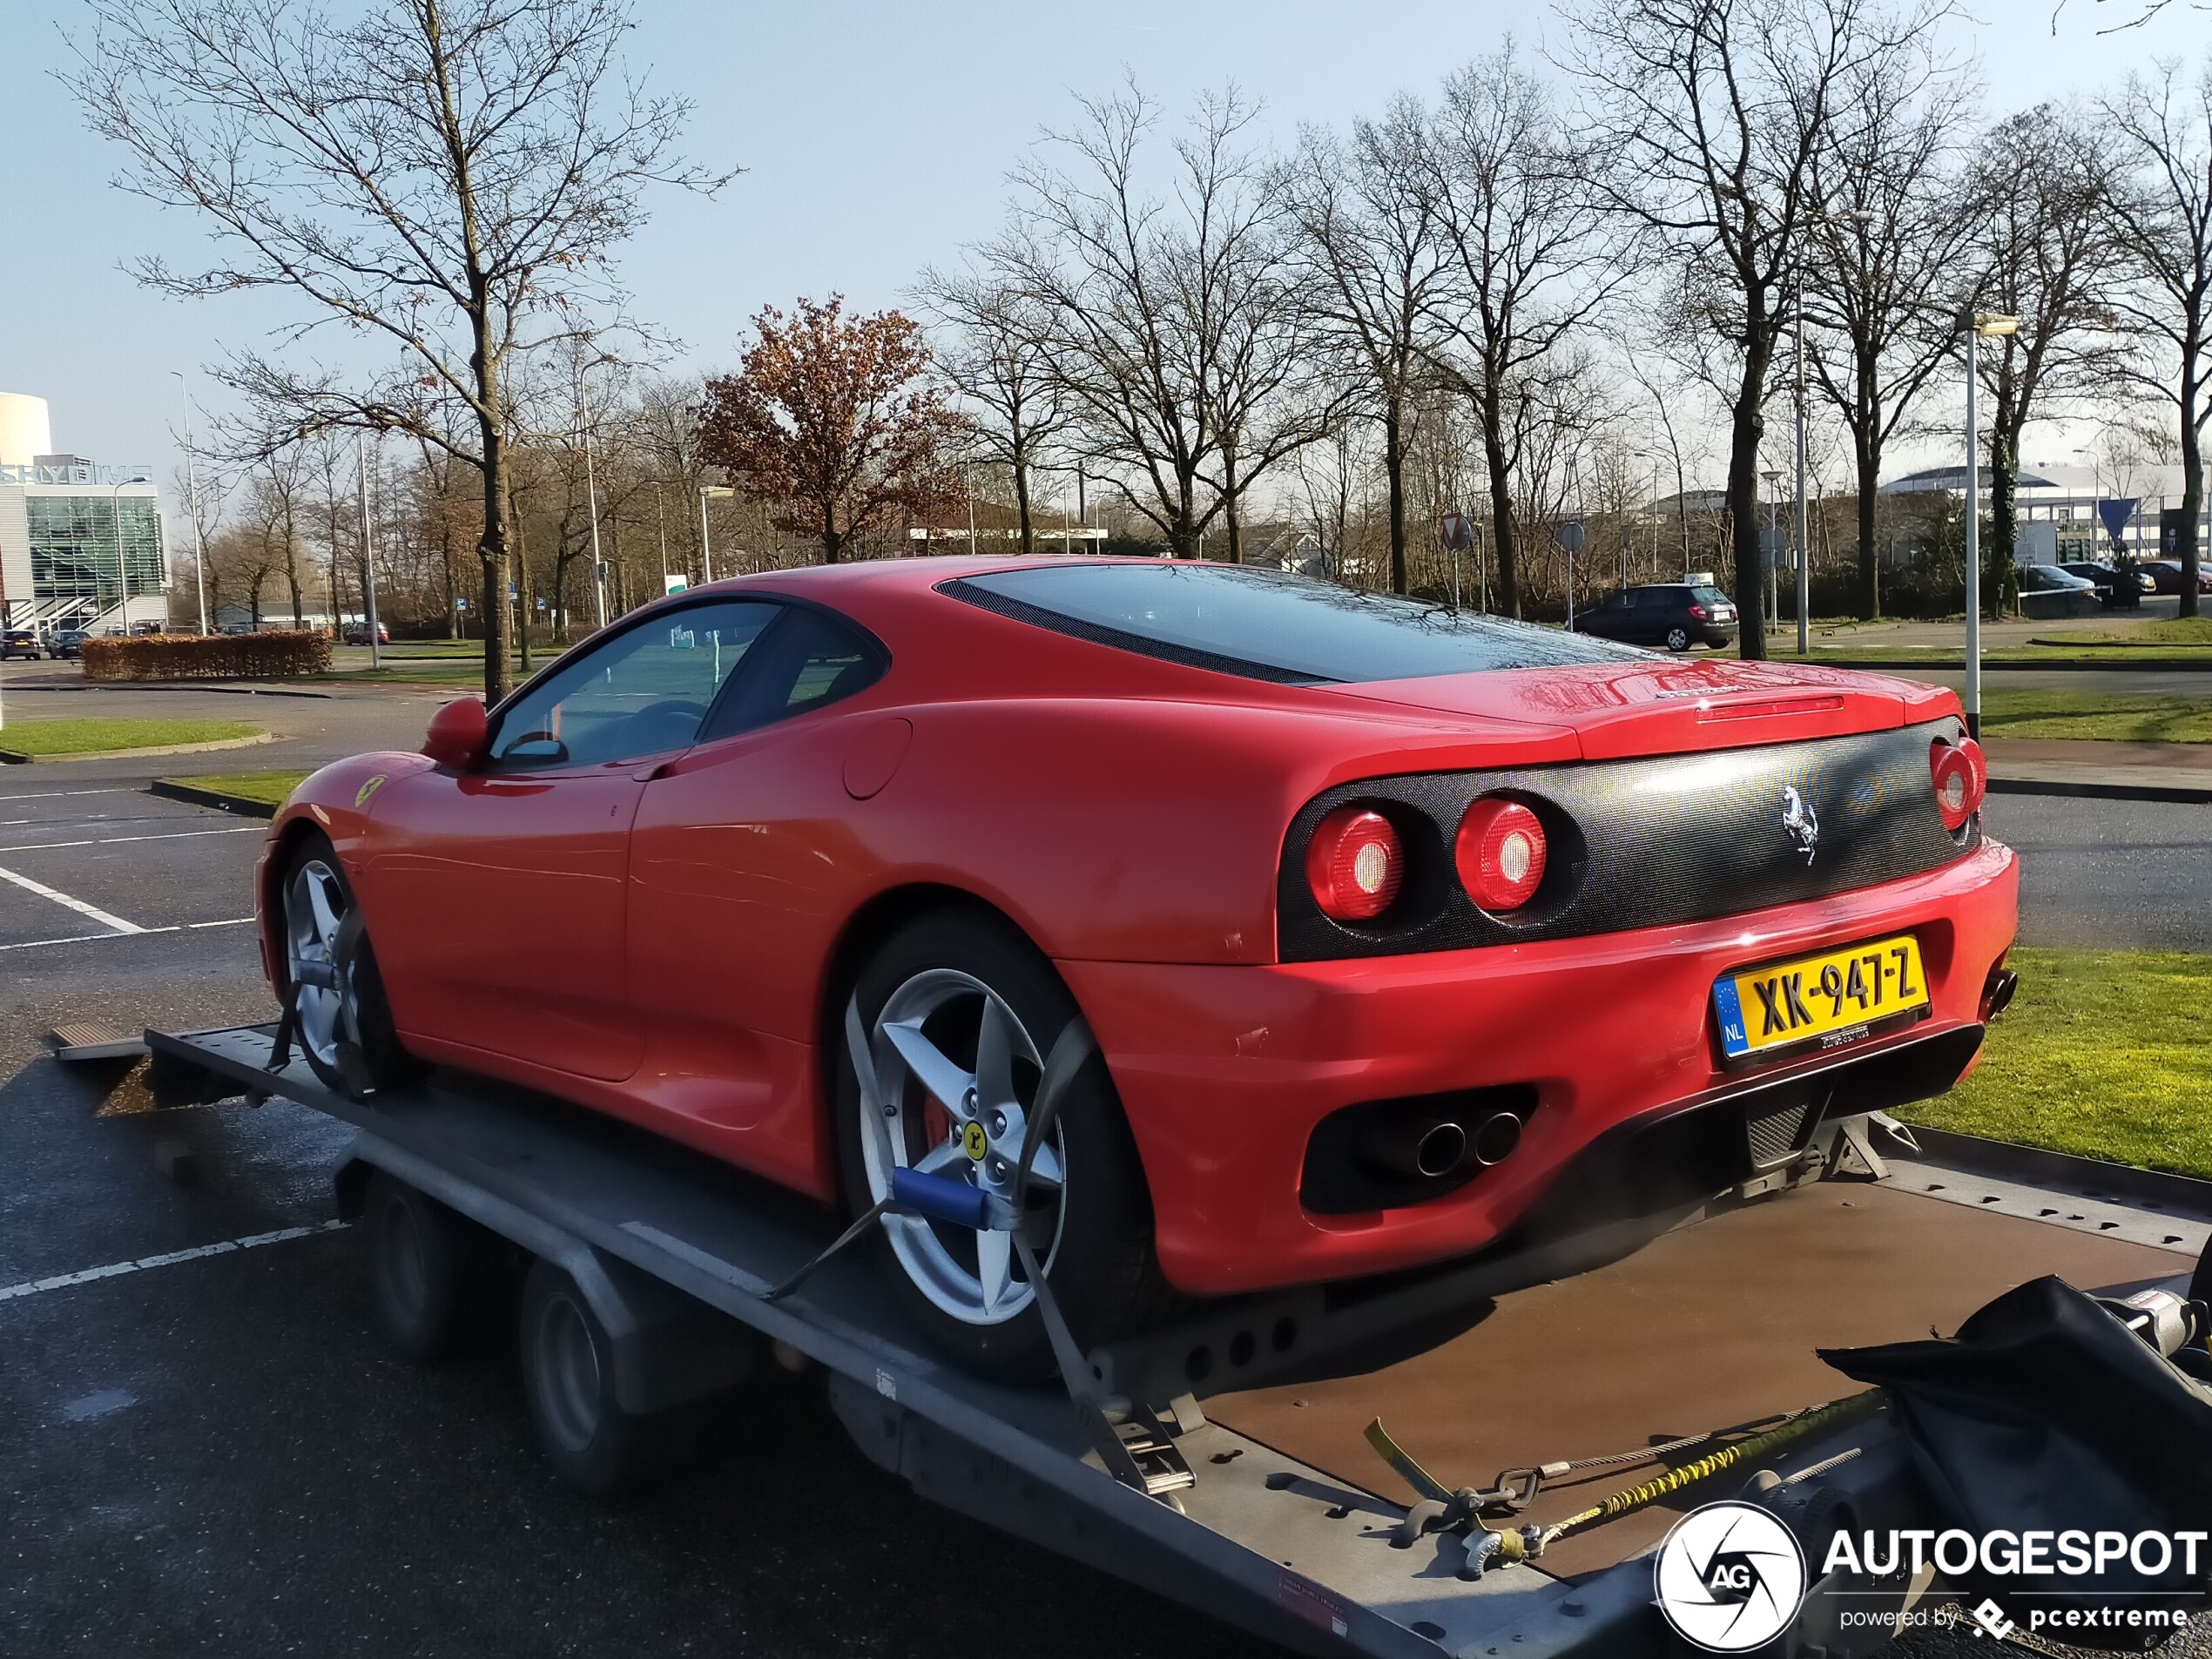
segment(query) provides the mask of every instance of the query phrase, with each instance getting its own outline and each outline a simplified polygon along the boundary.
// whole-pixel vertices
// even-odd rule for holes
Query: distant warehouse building
[[[166,564],[159,494],[149,468],[100,464],[83,456],[53,452],[47,403],[43,398],[0,393],[0,612],[9,627],[75,628],[100,631],[166,623]]]

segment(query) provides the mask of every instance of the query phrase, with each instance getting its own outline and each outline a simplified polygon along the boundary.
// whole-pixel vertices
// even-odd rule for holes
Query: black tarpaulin
[[[2055,1277],[2042,1277],[2004,1294],[1967,1318],[1954,1338],[1822,1352],[1822,1358],[1848,1377],[1886,1389],[1942,1524],[1980,1537],[1994,1532],[2139,1535],[2212,1531],[2212,1389],[2186,1375],[2087,1296]],[[2212,1575],[2212,1544],[2199,1542],[2194,1578],[2178,1546],[2162,1572],[2156,1545],[2094,1573],[1992,1574],[1982,1565],[1966,1576],[1970,1595],[1993,1595],[2019,1619],[2026,1608],[2182,1608],[2199,1615],[2212,1610],[2203,1590]],[[2087,1646],[2141,1647],[2162,1637],[2125,1624],[2068,1629],[2064,1639]]]

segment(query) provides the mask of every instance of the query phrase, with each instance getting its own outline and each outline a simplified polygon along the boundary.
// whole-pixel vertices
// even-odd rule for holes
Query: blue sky
[[[688,149],[703,164],[747,170],[712,202],[663,195],[651,226],[623,258],[638,313],[684,339],[687,367],[726,366],[758,306],[839,290],[867,307],[899,303],[919,269],[993,229],[1003,213],[1004,175],[1043,125],[1062,117],[1069,92],[1103,91],[1128,69],[1172,111],[1197,89],[1232,78],[1264,99],[1270,131],[1374,111],[1399,90],[1428,91],[1448,69],[1513,35],[1537,48],[1559,30],[1550,7],[1533,0],[1211,1],[1197,5],[1133,0],[1082,9],[978,0],[960,3],[711,3],[709,0],[639,0],[632,64],[699,105]],[[174,370],[212,398],[201,366],[300,313],[260,296],[177,303],[142,292],[118,266],[141,251],[195,256],[202,233],[186,214],[162,212],[110,187],[117,157],[87,132],[51,71],[67,59],[59,30],[79,28],[81,14],[68,0],[6,0],[8,52],[0,55],[0,152],[8,155],[9,234],[0,245],[0,388],[50,399],[57,447],[108,460],[152,462],[167,481],[184,399]],[[2134,13],[2136,0],[2065,0],[2054,37],[2050,0],[1984,0],[1950,30],[1953,50],[1978,59],[1993,108],[2096,91],[2157,55],[2198,57],[2212,47],[2212,13],[2176,0],[2148,27],[2101,38],[2094,31]]]

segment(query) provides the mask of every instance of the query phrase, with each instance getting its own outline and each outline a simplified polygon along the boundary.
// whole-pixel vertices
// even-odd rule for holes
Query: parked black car
[[[19,656],[34,660],[40,656],[40,644],[36,631],[26,628],[9,628],[0,631],[0,661]]]
[[[2084,614],[2101,603],[2107,603],[2092,577],[2075,574],[2056,565],[2030,564],[2019,569],[2020,614],[2033,620]]]
[[[1720,649],[1736,642],[1738,618],[1736,606],[1720,589],[1708,584],[1683,583],[1638,585],[1616,593],[1596,606],[1575,617],[1574,630],[1626,643],[1684,651],[1699,644]]]
[[[81,658],[84,643],[90,636],[86,630],[77,629],[61,629],[51,631],[46,637],[45,647],[48,658],[56,659]]]

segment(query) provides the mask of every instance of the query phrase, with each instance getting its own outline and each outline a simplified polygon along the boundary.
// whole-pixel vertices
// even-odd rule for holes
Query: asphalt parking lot
[[[45,1031],[64,1019],[185,1028],[270,1016],[246,916],[259,825],[144,793],[156,772],[305,765],[368,746],[415,744],[438,693],[270,701],[145,691],[101,694],[100,712],[206,712],[269,725],[281,740],[242,755],[6,768],[0,780],[0,1287],[282,1231],[287,1238],[0,1300],[1,1654],[575,1654],[1248,1655],[1258,1646],[1096,1573],[920,1502],[851,1449],[812,1378],[765,1375],[709,1455],[674,1487],[630,1505],[600,1506],[557,1486],[529,1447],[509,1366],[495,1353],[421,1371],[386,1358],[371,1336],[349,1231],[329,1230],[328,1177],[346,1132],[284,1103],[155,1114],[116,1072],[72,1073],[45,1056]],[[2027,939],[2047,943],[2137,943],[2212,949],[2212,890],[2201,807],[2004,796],[1989,805],[1991,828],[2027,854]],[[8,714],[81,712],[74,690],[22,692],[10,681]],[[199,1179],[179,1185],[156,1166],[160,1142],[192,1148]]]

